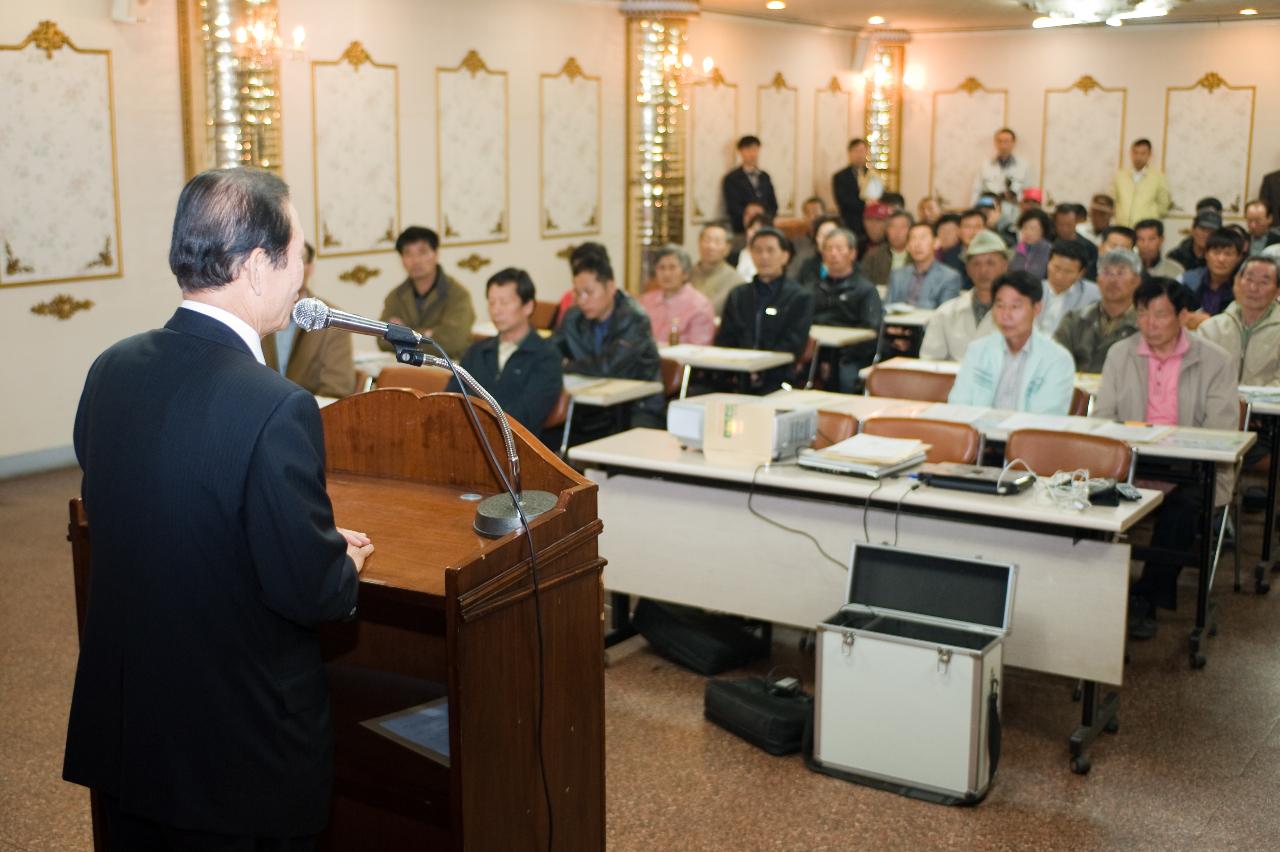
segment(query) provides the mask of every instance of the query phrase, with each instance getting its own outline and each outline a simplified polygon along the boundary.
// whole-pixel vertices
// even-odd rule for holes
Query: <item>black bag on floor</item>
[[[659,654],[699,674],[714,675],[727,670],[744,666],[769,654],[771,642],[769,631],[759,623],[735,616],[710,613],[700,609],[642,599],[637,605],[632,616],[633,626]]]
[[[800,751],[805,729],[814,713],[812,697],[800,692],[788,694],[779,691],[762,678],[752,677],[744,679],[711,679],[706,684],[704,694],[704,716],[710,721],[773,755],[788,755]]]

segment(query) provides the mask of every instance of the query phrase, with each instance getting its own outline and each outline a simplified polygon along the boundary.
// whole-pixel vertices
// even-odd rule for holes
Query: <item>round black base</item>
[[[522,528],[519,515],[516,511],[510,495],[503,493],[484,499],[478,506],[473,526],[476,532],[486,537],[497,538]],[[526,518],[531,519],[540,515],[554,507],[557,501],[556,495],[543,491],[524,491],[520,498],[520,506]]]

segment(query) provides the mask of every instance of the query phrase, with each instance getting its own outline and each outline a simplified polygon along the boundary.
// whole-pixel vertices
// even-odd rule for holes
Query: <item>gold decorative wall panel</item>
[[[851,94],[842,87],[837,77],[833,76],[828,84],[814,94],[813,194],[826,200],[829,206],[833,204],[832,174],[848,165],[847,148],[850,137]]]
[[[570,57],[556,74],[540,74],[539,104],[540,228],[543,239],[596,234],[601,231],[602,109],[600,77],[585,74],[575,58]]]
[[[1045,90],[1042,129],[1040,183],[1047,207],[1064,202],[1087,204],[1094,193],[1109,193],[1116,170],[1123,164],[1127,102],[1127,88],[1107,88],[1086,74],[1068,88]]]
[[[19,43],[0,46],[0,88],[5,102],[0,114],[0,232],[4,255],[0,268],[0,287],[120,277],[123,272],[121,247],[111,53],[106,49],[81,49],[53,21],[42,21]]]
[[[946,209],[962,209],[974,203],[973,186],[979,164],[993,156],[993,136],[996,131],[1007,124],[1008,91],[1004,89],[988,89],[974,77],[968,77],[953,89],[933,92],[932,101],[932,126],[930,148],[930,192]]]
[[[455,246],[508,241],[509,237],[508,156],[508,98],[507,71],[491,71],[477,52],[472,49],[455,68],[436,68],[436,123],[438,223],[442,245]]]
[[[725,174],[735,167],[735,144],[738,137],[738,85],[726,81],[719,68],[715,68],[708,79],[691,86],[689,192],[691,197],[693,221],[699,223],[723,218],[722,180]]]
[[[1196,200],[1211,195],[1221,200],[1226,214],[1240,216],[1249,197],[1248,179],[1250,170],[1256,87],[1231,85],[1215,72],[1208,72],[1192,86],[1166,88],[1166,94],[1162,154],[1172,202],[1171,217],[1193,217]]]
[[[757,125],[762,144],[760,159],[761,168],[770,174],[778,202],[778,216],[794,215],[797,210],[798,134],[798,90],[787,83],[783,74],[779,70],[768,85],[757,87]]]
[[[375,62],[361,43],[354,40],[337,60],[311,62],[313,168],[316,214],[315,233],[319,235],[318,254],[326,257],[393,251],[400,224],[399,107],[397,66]]]

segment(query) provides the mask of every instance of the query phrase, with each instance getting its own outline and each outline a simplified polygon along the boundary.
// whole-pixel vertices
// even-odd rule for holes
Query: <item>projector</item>
[[[689,449],[747,452],[767,462],[795,456],[799,450],[810,446],[817,434],[818,411],[816,407],[799,406],[782,398],[770,398],[728,393],[713,393],[670,402],[667,416],[667,431],[676,437],[682,446]]]

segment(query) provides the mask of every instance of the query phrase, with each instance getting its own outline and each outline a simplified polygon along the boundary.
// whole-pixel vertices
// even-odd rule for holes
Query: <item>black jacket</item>
[[[1194,252],[1192,237],[1188,236],[1181,241],[1172,251],[1166,253],[1166,256],[1180,264],[1186,272],[1206,266],[1204,256],[1197,257]]]
[[[860,236],[865,235],[863,220],[865,201],[861,198],[858,178],[852,166],[848,166],[834,173],[832,179],[833,195],[844,224]]]
[[[244,341],[220,321],[180,308],[163,328],[114,344],[91,366],[76,417],[73,443],[84,473],[81,487],[92,537],[91,588],[71,706],[63,778],[115,796],[122,811],[178,828],[235,835],[290,836],[318,833],[327,822],[332,772],[332,737],[329,700],[316,626],[347,617],[355,607],[358,581],[326,495],[321,419],[313,396],[254,359]]]
[[[595,322],[588,320],[577,305],[570,307],[552,341],[565,357],[564,372],[593,376],[661,381],[661,362],[648,314],[631,298],[619,289],[615,295],[614,308],[608,320],[600,350],[595,347]],[[659,394],[636,402],[633,409],[659,413],[663,406],[663,396]]]
[[[758,277],[749,282],[738,286],[728,295],[715,341],[716,346],[786,352],[791,352],[799,358],[806,348],[814,311],[814,294],[787,278],[777,279],[768,286],[766,298],[758,301],[756,292],[760,282]],[[793,373],[794,365],[786,365],[763,372],[753,389],[768,391],[774,390]]]
[[[740,234],[745,233],[745,224],[742,219],[745,208],[749,202],[756,201],[764,205],[769,216],[776,216],[778,204],[770,177],[764,170],[757,171],[758,189],[753,186],[744,169],[740,166],[726,174],[722,183],[722,191],[726,212],[734,232]]]
[[[813,288],[814,304],[812,323],[822,325],[868,328],[878,331],[883,317],[882,301],[874,284],[856,271],[848,277],[837,281],[822,277]]]
[[[542,425],[558,400],[563,384],[560,351],[532,328],[509,358],[503,370],[498,372],[498,336],[473,343],[462,358],[461,365],[488,391],[495,397],[508,417],[519,422],[535,435],[539,435]],[[446,390],[453,391],[461,390],[452,378]]]

